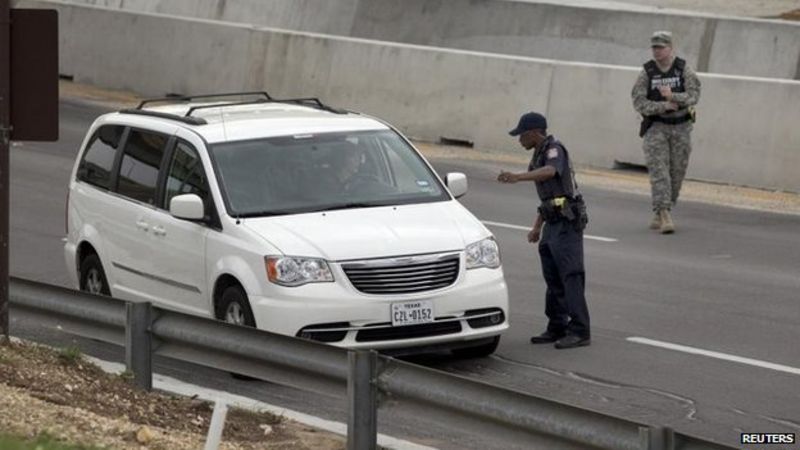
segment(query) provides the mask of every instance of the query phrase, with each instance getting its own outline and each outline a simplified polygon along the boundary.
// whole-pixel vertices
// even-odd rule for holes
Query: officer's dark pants
[[[577,230],[573,224],[565,221],[560,221],[545,224],[539,247],[543,273],[547,285],[546,300],[546,314],[549,319],[548,330],[554,333],[561,333],[565,332],[583,337],[590,337],[590,323],[589,314],[584,294],[585,278],[583,255],[583,233]]]

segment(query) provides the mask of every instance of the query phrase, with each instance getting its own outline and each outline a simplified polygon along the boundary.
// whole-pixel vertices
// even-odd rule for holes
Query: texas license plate
[[[433,302],[429,300],[398,303],[391,304],[391,314],[392,326],[400,326],[434,322]]]

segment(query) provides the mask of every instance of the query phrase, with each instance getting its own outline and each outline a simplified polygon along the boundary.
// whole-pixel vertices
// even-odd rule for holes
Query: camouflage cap
[[[667,46],[671,47],[673,42],[672,37],[672,33],[668,31],[655,31],[650,39],[651,46]]]

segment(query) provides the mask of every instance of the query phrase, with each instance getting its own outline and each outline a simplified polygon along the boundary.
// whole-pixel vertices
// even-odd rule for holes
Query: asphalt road
[[[589,206],[590,222],[587,234],[609,240],[586,239],[587,295],[592,318],[593,344],[589,347],[564,351],[529,344],[528,338],[544,329],[544,284],[535,247],[526,242],[524,227],[530,224],[536,202],[532,184],[501,185],[494,181],[496,171],[474,162],[432,161],[438,172],[460,171],[468,174],[470,189],[463,202],[480,220],[488,221],[500,244],[511,298],[511,328],[504,336],[497,354],[489,358],[466,360],[439,357],[416,358],[418,363],[559,401],[649,424],[669,426],[686,433],[736,446],[741,432],[800,432],[800,344],[800,217],[689,203],[681,203],[674,214],[680,232],[667,237],[647,230],[649,197],[582,187]],[[11,150],[11,275],[67,286],[62,244],[67,179],[88,124],[104,109],[79,102],[61,102],[61,139],[55,143],[16,143]],[[347,421],[343,402],[265,383],[236,381],[224,372],[161,359],[156,370],[186,381],[226,390],[337,421]],[[490,437],[381,410],[380,432],[442,448],[497,448]],[[14,314],[12,308],[12,334],[58,345],[72,339]],[[90,354],[121,362],[123,354],[118,349],[76,338]]]

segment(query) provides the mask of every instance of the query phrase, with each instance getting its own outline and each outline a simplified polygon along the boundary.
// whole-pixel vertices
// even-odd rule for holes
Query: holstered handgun
[[[653,121],[650,117],[642,115],[642,120],[640,124],[639,137],[642,139],[647,132],[654,122]]]
[[[573,212],[573,203],[569,202],[560,208],[559,211],[562,217],[563,217],[569,222],[573,222],[576,218],[575,210]]]
[[[573,208],[577,219],[574,223],[577,231],[583,231],[586,227],[588,223],[588,215],[585,203],[581,197],[580,197],[570,204],[570,207]]]
[[[696,123],[697,118],[697,114],[696,109],[694,106],[691,106],[687,108],[690,119],[690,120],[692,123]]]

